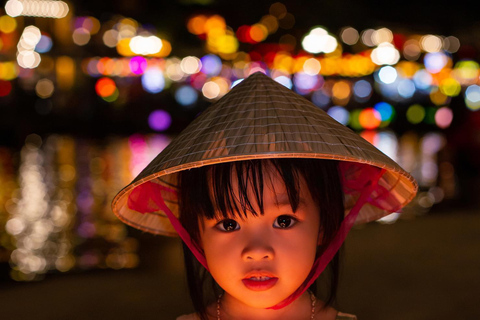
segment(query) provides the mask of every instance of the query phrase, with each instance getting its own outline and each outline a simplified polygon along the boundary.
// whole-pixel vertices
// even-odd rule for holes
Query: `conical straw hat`
[[[371,200],[363,206],[356,220],[356,224],[375,220],[398,210],[412,200],[416,193],[418,186],[413,177],[392,160],[354,132],[336,121],[323,111],[306,99],[261,73],[255,73],[236,86],[220,100],[213,104],[196,119],[183,131],[127,186],[117,194],[112,203],[113,212],[124,222],[134,227],[151,233],[175,236],[177,234],[163,211],[141,213],[129,207],[128,202],[133,190],[148,181],[168,187],[175,190],[177,185],[177,173],[183,170],[226,162],[253,159],[278,158],[311,158],[340,160],[340,169],[342,173],[346,212],[352,207],[364,186],[374,172],[382,168],[386,170],[370,198]],[[164,192],[161,196],[174,215],[178,216],[178,206],[175,195],[171,192]]]

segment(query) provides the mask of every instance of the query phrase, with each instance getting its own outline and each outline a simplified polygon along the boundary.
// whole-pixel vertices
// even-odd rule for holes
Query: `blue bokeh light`
[[[175,98],[178,103],[183,106],[191,106],[195,104],[197,102],[198,98],[198,93],[195,89],[188,85],[184,85],[179,88],[175,93]]]
[[[344,108],[340,106],[332,106],[327,112],[330,116],[338,122],[344,125],[347,125],[349,121],[350,116],[348,111]]]

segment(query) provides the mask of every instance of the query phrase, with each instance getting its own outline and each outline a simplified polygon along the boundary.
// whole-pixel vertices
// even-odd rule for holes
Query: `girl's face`
[[[319,232],[320,219],[318,206],[311,196],[303,177],[299,177],[300,194],[300,202],[297,211],[293,213],[283,181],[275,170],[267,170],[264,181],[265,186],[263,195],[264,205],[264,215],[253,216],[249,214],[247,218],[219,220],[203,218],[200,222],[200,232],[201,242],[211,274],[215,280],[226,292],[225,299],[231,299],[254,308],[265,308],[273,306],[289,296],[304,282],[312,267],[320,237]],[[236,185],[235,174],[231,184]],[[236,196],[238,190],[234,189]]]

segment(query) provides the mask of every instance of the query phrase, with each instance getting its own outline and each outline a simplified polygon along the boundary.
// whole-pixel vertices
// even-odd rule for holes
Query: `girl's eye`
[[[273,225],[276,228],[280,228],[284,229],[292,227],[297,221],[295,218],[287,215],[282,215],[280,216],[279,217],[278,216]]]
[[[221,221],[215,226],[222,231],[227,232],[231,232],[237,230],[241,229],[240,228],[239,224],[234,220],[230,219],[226,219],[226,220]]]

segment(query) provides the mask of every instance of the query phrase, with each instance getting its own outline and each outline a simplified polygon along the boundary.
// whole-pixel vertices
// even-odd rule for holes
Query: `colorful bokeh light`
[[[142,85],[144,89],[148,92],[153,94],[161,92],[164,89],[165,85],[165,79],[163,73],[160,68],[148,68],[144,73],[141,78]]]
[[[361,126],[362,127],[369,130],[374,129],[379,127],[381,123],[381,117],[380,113],[376,110],[372,108],[367,108],[363,110],[362,110],[359,115],[359,122]]]
[[[131,58],[129,65],[132,73],[137,74],[135,75],[140,75],[144,73],[147,67],[147,61],[144,57],[138,56]]]
[[[113,95],[115,92],[117,88],[115,83],[112,79],[104,77],[97,80],[95,87],[97,93],[100,97],[105,98]]]
[[[423,121],[425,117],[426,113],[424,107],[418,104],[415,104],[410,106],[407,110],[406,115],[408,121],[413,124],[417,124]]]
[[[180,105],[185,106],[189,106],[193,105],[197,102],[198,98],[198,93],[195,89],[190,86],[186,85],[184,85],[179,88],[175,93],[175,99]]]
[[[443,108],[439,108],[435,114],[435,123],[436,123],[438,127],[443,129],[447,128],[451,125],[453,118],[453,113],[451,109],[447,107],[441,107]]]
[[[163,131],[167,130],[170,126],[172,122],[172,119],[170,115],[167,111],[163,110],[155,110],[149,115],[148,120],[148,121],[150,128],[156,131]]]

